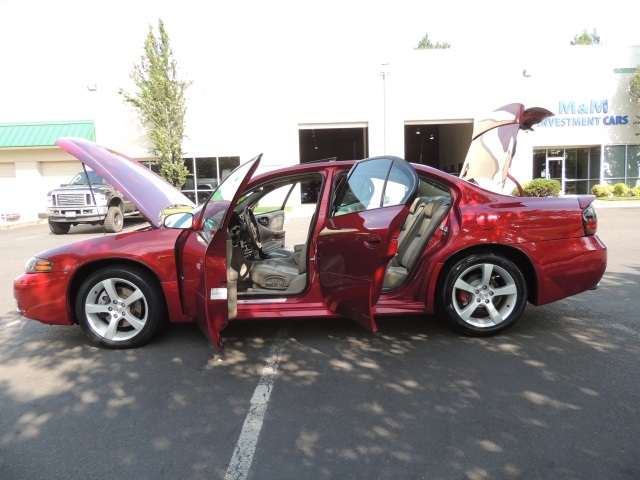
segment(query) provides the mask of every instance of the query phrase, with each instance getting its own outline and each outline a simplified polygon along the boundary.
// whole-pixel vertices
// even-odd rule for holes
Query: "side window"
[[[336,205],[336,197],[340,192],[342,188],[346,182],[348,171],[342,171],[336,175],[334,179],[332,192],[331,197],[331,205]]]
[[[334,205],[334,214],[335,216],[367,210],[380,207],[382,203],[382,196],[384,183],[392,163],[390,159],[365,161],[354,166],[347,180],[338,193]]]
[[[261,198],[253,208],[255,213],[266,213],[281,210],[291,191],[295,184],[286,184],[272,190]]]
[[[423,178],[420,178],[419,188],[418,191],[418,195],[422,197],[440,197],[451,198],[451,194],[449,190],[445,187],[431,180]]]
[[[357,163],[353,168],[345,184],[338,190],[333,206],[333,215],[337,216],[367,210],[404,204],[415,190],[418,180],[415,171],[405,162],[399,159],[391,158],[376,158]]]
[[[408,170],[406,166],[398,162],[394,162],[388,178],[383,199],[383,206],[393,206],[403,204],[406,202],[411,192],[412,185],[415,185],[414,178],[411,171]]]

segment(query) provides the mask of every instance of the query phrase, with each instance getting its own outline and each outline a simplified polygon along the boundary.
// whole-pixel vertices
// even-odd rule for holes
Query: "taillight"
[[[582,220],[584,228],[585,236],[590,236],[596,234],[597,230],[597,217],[595,209],[591,203],[589,206],[585,208],[582,212]]]

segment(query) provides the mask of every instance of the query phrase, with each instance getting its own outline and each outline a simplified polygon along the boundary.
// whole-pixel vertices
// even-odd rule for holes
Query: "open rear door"
[[[381,294],[386,266],[397,251],[398,238],[401,226],[408,213],[410,203],[415,196],[419,181],[417,174],[409,163],[397,157],[378,157],[360,161],[353,166],[344,185],[337,194],[328,219],[317,240],[316,255],[321,289],[326,306],[332,311],[352,319],[372,331],[378,330],[371,310]]]
[[[232,248],[231,236],[228,230],[232,212],[240,196],[259,163],[261,155],[235,169],[220,185],[207,202],[202,205],[200,212],[194,220],[192,228],[183,232],[179,238],[176,247],[179,269],[178,276],[184,313],[194,318],[199,327],[212,341],[217,350],[222,350],[220,332],[231,318],[235,318],[237,305],[237,273],[230,268]]]

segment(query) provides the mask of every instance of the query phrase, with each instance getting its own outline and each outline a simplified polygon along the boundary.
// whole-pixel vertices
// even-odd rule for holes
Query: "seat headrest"
[[[423,205],[431,201],[431,197],[422,196],[424,197],[417,197],[412,204],[410,208],[410,214],[414,214],[416,211],[419,205]]]
[[[430,202],[425,206],[424,213],[425,216],[431,218],[436,211],[444,204],[448,204],[448,199],[444,197],[434,197],[431,202]]]

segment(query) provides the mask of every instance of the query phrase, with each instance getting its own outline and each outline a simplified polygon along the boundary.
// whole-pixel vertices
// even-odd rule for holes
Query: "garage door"
[[[15,200],[14,195],[15,191],[15,163],[11,162],[0,162],[0,224],[3,224],[6,220],[4,215],[16,213],[13,210],[15,206]]]
[[[15,163],[11,162],[2,162],[4,163],[0,163],[0,178],[15,178]]]
[[[78,172],[82,171],[82,166],[81,162],[74,160],[75,161],[52,162],[41,162],[41,169],[43,182],[47,189],[52,189],[58,187],[62,184],[67,184]]]

